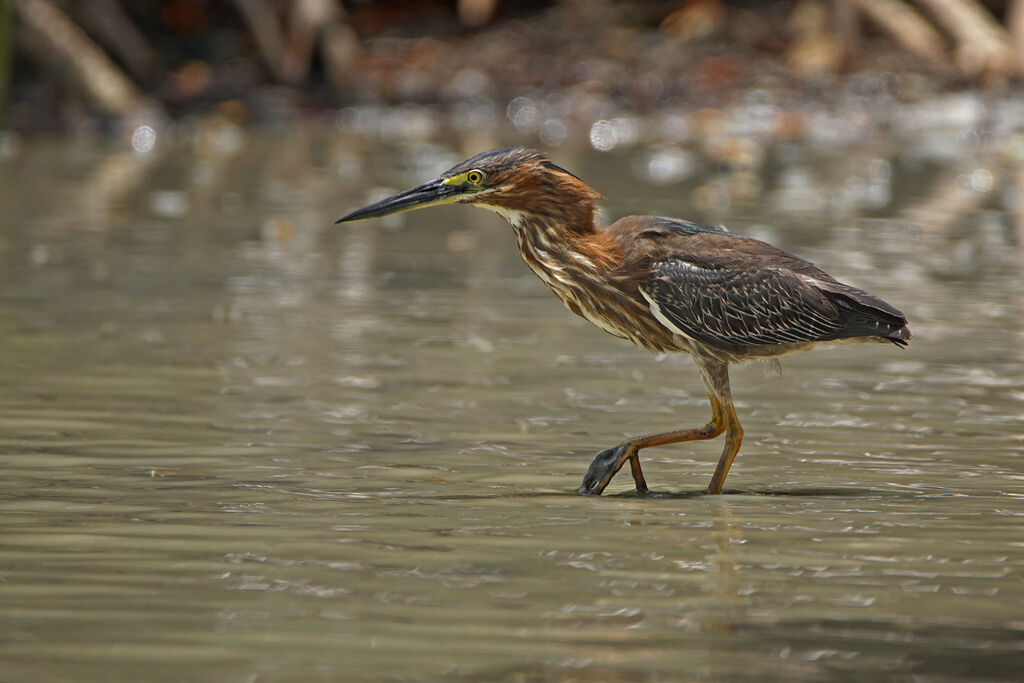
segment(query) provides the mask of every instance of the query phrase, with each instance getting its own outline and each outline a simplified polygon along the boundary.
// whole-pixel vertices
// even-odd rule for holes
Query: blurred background
[[[731,103],[743,91],[758,87],[790,108],[844,97],[884,96],[902,102],[917,101],[951,89],[978,86],[989,92],[1006,92],[1024,68],[1024,3],[1014,0],[796,0],[769,2],[710,0],[577,0],[512,2],[495,0],[164,0],[6,0],[0,4],[0,102],[6,129],[96,134],[143,119],[156,124],[220,115],[237,124],[271,125],[328,118],[336,107],[413,104],[431,108],[447,126],[480,127],[508,117],[520,132],[541,133],[546,143],[557,142],[570,129],[623,113],[646,115],[671,109],[712,109]],[[799,136],[808,124],[798,115],[774,121],[780,135]]]
[[[1020,531],[1024,510],[1024,0],[695,0],[510,2],[505,0],[0,0],[0,679],[61,681],[509,680],[514,681],[843,680],[1018,680],[1024,667],[1024,553]],[[352,208],[431,178],[468,155],[505,144],[538,147],[600,191],[607,221],[635,212],[683,217],[773,242],[903,309],[916,336],[907,350],[864,344],[786,356],[781,377],[754,362],[731,371],[745,442],[721,497],[702,496],[721,446],[716,442],[644,451],[652,498],[636,498],[625,475],[599,499],[574,493],[593,454],[632,434],[704,423],[708,400],[688,358],[650,356],[570,315],[522,263],[507,225],[491,213],[453,206],[338,227],[332,222]]]

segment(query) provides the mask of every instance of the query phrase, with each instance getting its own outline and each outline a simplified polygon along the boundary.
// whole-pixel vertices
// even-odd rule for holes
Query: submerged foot
[[[629,450],[625,444],[621,444],[615,447],[603,450],[596,454],[589,467],[578,490],[581,493],[599,495],[603,492],[614,476],[630,458]],[[638,492],[647,493],[646,484],[642,489],[638,483]]]

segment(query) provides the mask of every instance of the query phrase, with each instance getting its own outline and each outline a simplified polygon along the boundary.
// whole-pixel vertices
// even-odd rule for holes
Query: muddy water
[[[628,434],[704,423],[708,404],[688,358],[652,358],[570,316],[521,263],[506,225],[487,213],[454,207],[335,229],[333,219],[385,190],[421,181],[473,148],[421,146],[410,156],[347,139],[250,140],[240,151],[200,154],[186,147],[144,156],[33,141],[0,165],[0,463],[0,660],[3,680],[490,680],[1017,679],[1024,668],[1024,304],[1017,168],[999,165],[979,180],[977,164],[784,156],[757,178],[719,172],[659,187],[642,174],[643,154],[562,152],[558,160],[601,188],[609,216],[645,211],[726,223],[735,231],[770,239],[904,308],[918,337],[908,350],[870,344],[819,350],[785,359],[781,377],[757,364],[735,368],[732,381],[747,438],[722,496],[703,496],[720,444],[682,445],[643,452],[651,498],[636,498],[624,473],[599,498],[574,494],[592,454]],[[843,202],[879,179],[891,196],[871,207]]]

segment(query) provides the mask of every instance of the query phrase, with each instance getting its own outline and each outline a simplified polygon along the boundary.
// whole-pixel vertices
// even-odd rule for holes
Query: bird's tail
[[[842,332],[844,337],[877,337],[901,347],[906,347],[913,336],[903,313],[883,300],[857,288],[840,283],[821,283],[822,289],[828,292],[832,301],[842,312],[846,325]]]
[[[911,339],[913,339],[913,334],[908,326],[904,325],[899,329],[884,337],[887,340],[900,347],[906,347]]]

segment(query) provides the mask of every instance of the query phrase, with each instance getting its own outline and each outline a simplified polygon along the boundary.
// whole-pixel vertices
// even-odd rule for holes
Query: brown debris
[[[368,104],[465,104],[477,112],[485,99],[499,113],[519,95],[539,100],[560,94],[560,118],[590,120],[616,116],[616,111],[648,111],[679,101],[694,107],[721,107],[746,88],[781,89],[821,98],[823,85],[843,88],[843,75],[889,75],[899,81],[899,93],[913,98],[912,86],[963,85],[964,76],[984,85],[1001,84],[1024,73],[1024,0],[1009,0],[1004,24],[981,0],[801,0],[783,3],[745,3],[727,0],[676,0],[670,3],[612,2],[608,0],[561,0],[542,10],[494,0],[372,0],[351,4],[351,14],[336,0],[155,0],[157,23],[143,23],[136,6],[115,0],[68,4],[80,11],[69,18],[55,0],[11,0],[14,16],[25,28],[12,33],[22,55],[62,76],[75,103],[77,93],[101,116],[123,117],[149,103],[138,87],[140,83],[174,110],[209,108],[221,99],[252,98],[256,117],[285,118],[316,104],[329,107]],[[30,96],[25,107],[12,101],[11,120],[31,126],[39,112]],[[13,74],[12,99],[32,90],[18,87],[41,76],[29,69]],[[85,16],[85,5],[111,8],[103,17]],[[97,44],[73,22],[76,15],[101,43]]]
[[[48,64],[62,76],[75,83],[96,107],[107,114],[119,117],[134,116],[139,110],[159,108],[139,91],[131,80],[62,10],[49,0],[15,0],[12,7],[28,33],[27,47],[39,60]]]
[[[946,57],[945,43],[939,32],[914,9],[901,0],[854,0],[855,6],[867,17],[894,38],[898,44],[911,53],[935,64],[941,63]]]
[[[1013,74],[1016,69],[1016,59],[1009,35],[1005,29],[999,25],[992,14],[974,0],[917,0],[932,12],[937,19],[956,40],[956,64],[965,75],[974,76],[1004,78]]]
[[[659,29],[662,33],[675,39],[685,42],[707,38],[719,32],[724,28],[726,21],[726,9],[720,0],[691,0],[668,15],[661,23]]]

